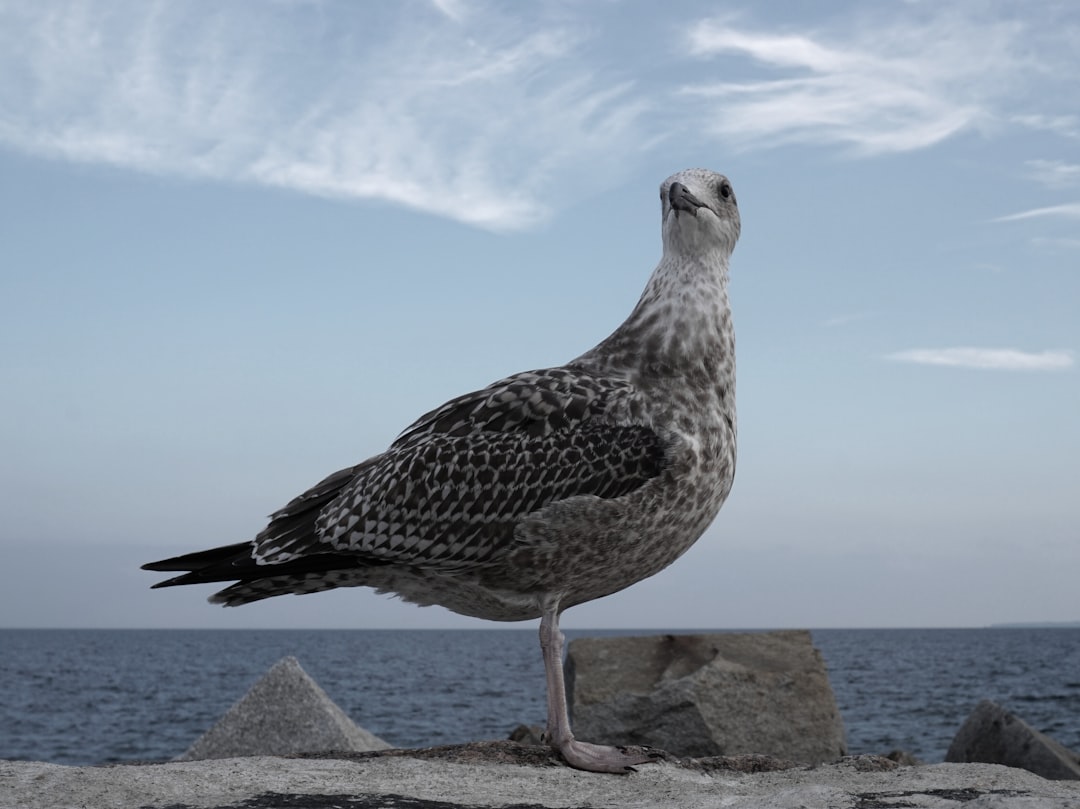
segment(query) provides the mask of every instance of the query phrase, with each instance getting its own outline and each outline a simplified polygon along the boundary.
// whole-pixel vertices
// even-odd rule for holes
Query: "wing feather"
[[[613,411],[623,412],[634,391],[629,384],[602,383],[587,374],[564,368],[522,373],[449,402],[416,420],[381,456],[334,475],[275,514],[269,526],[256,539],[255,555],[262,564],[283,563],[311,553],[341,553],[424,567],[453,568],[483,563],[512,540],[514,528],[522,517],[556,501],[583,495],[610,498],[626,495],[660,473],[667,461],[666,443],[647,425],[613,421]]]

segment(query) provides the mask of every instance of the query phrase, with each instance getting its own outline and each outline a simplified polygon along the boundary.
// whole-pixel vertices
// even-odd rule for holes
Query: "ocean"
[[[535,629],[484,630],[0,630],[0,759],[28,759],[75,765],[166,760],[180,754],[280,658],[292,654],[338,705],[363,727],[395,746],[418,747],[506,737],[518,723],[543,724],[545,713],[543,672]],[[1080,751],[1080,628],[815,630],[812,639],[824,655],[846,728],[850,753],[882,753],[903,749],[930,763],[941,761],[954,734],[979,700],[993,699],[1066,746]],[[566,636],[661,634],[656,631],[571,631]]]

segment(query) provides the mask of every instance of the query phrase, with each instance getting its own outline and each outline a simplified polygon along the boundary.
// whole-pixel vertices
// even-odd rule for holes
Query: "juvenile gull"
[[[631,316],[599,345],[564,366],[520,373],[454,399],[414,421],[384,453],[333,474],[271,516],[269,524],[254,540],[146,564],[144,570],[187,572],[153,586],[235,581],[209,600],[231,607],[282,594],[301,594],[349,586],[368,586],[421,605],[437,604],[461,614],[504,622],[538,618],[548,693],[546,740],[573,767],[600,772],[626,772],[651,757],[576,740],[570,730],[562,668],[563,637],[557,624],[564,609],[619,591],[665,568],[691,546],[712,522],[732,487],[736,455],[734,334],[727,290],[729,259],[741,229],[733,188],[725,177],[702,168],[675,173],[661,184],[663,254]]]

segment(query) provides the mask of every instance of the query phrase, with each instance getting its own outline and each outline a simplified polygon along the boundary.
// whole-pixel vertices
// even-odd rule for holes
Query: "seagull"
[[[440,605],[459,614],[497,621],[540,620],[539,635],[547,685],[546,741],[572,768],[623,774],[659,755],[576,740],[567,712],[560,617],[565,609],[621,590],[664,569],[687,550],[713,521],[732,488],[736,459],[735,349],[728,289],[729,260],[740,232],[740,217],[730,180],[710,170],[689,168],[660,184],[663,254],[630,316],[603,342],[563,366],[519,373],[451,400],[417,419],[381,454],[334,473],[271,515],[268,526],[253,540],[149,563],[143,570],[184,572],[153,587],[233,581],[209,601],[232,607],[284,594],[303,594],[364,585],[420,605]]]

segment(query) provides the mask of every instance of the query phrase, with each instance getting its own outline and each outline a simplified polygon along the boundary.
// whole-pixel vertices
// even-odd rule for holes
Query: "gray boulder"
[[[945,761],[952,763],[992,763],[1024,769],[1052,780],[1080,780],[1080,757],[1048,736],[1036,730],[1019,718],[992,701],[984,700],[978,704],[955,736],[947,752]]]
[[[575,735],[585,741],[653,746],[680,756],[709,756],[757,753],[804,763],[831,762],[847,753],[844,728],[820,653],[814,648],[807,630],[744,634],[669,635],[575,639],[570,643],[565,669]]]
[[[296,658],[290,656],[279,661],[234,705],[177,760],[181,761],[238,757],[323,752],[359,752],[387,749],[390,745],[357,725],[343,712],[301,667]]]

